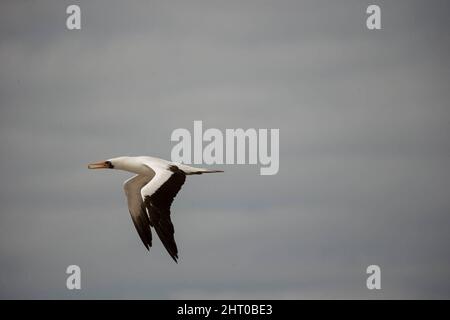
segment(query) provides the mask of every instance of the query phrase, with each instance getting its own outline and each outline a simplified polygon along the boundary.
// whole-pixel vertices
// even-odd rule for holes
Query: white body
[[[162,170],[167,170],[171,166],[177,166],[181,170],[187,175],[202,173],[217,172],[202,168],[197,168],[174,162],[171,162],[163,159],[152,157],[147,156],[143,156],[131,157],[126,156],[110,159],[109,161],[113,163],[115,169],[126,171],[138,174],[147,175],[153,175],[149,167],[155,171]]]

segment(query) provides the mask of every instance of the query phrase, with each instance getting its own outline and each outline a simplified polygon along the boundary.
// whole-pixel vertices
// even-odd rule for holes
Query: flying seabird
[[[206,173],[224,172],[220,170],[211,170],[200,168],[196,168],[152,157],[142,156],[138,157],[120,157],[114,158],[104,161],[93,163],[88,165],[88,169],[117,169],[135,173],[136,175],[125,181],[123,185],[128,204],[129,211],[138,233],[147,250],[152,246],[152,239],[151,226],[155,229],[157,234],[171,257],[177,263],[178,255],[178,251],[174,236],[174,228],[170,218],[170,209],[172,202],[184,183],[187,175],[196,175]]]

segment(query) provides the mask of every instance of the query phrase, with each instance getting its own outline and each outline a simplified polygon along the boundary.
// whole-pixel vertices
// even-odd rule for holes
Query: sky
[[[44,1],[1,1],[0,7],[0,204],[0,299],[377,299],[450,298],[450,194],[450,89],[450,7],[448,1],[246,1]],[[125,155],[148,155],[170,160],[172,131],[180,127],[192,131],[194,120],[203,120],[203,127],[222,130],[238,128],[280,129],[280,165],[278,175],[260,176],[258,165],[214,165],[210,168],[226,170],[224,174],[189,176],[171,208],[180,259],[175,265],[154,233],[153,247],[148,253],[140,242],[128,212],[121,183],[132,175],[125,172],[86,170],[89,162]],[[66,6],[77,3],[81,9],[81,30],[66,30]],[[366,8],[371,4],[380,5],[382,30],[366,29]],[[81,290],[66,289],[66,267],[73,264],[81,267]],[[366,289],[366,267],[377,264],[381,270],[381,290]]]

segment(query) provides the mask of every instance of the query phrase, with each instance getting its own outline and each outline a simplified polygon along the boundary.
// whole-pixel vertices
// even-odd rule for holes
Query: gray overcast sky
[[[450,113],[449,106],[450,6],[448,1],[55,1],[14,1],[0,3],[0,238],[0,298],[291,298],[450,298],[450,258],[448,254],[450,218]],[[86,163],[120,155],[150,155],[169,159],[172,146],[170,135],[175,128],[193,128],[193,120],[203,120],[204,128],[280,128],[280,172],[273,176],[260,176],[258,165],[224,165],[225,175],[190,176],[174,203],[172,212],[181,261],[175,265],[157,239],[149,254],[141,244],[128,213],[121,183],[131,175],[123,172],[87,171]],[[82,11],[82,30],[69,32],[65,27],[66,6],[78,2]],[[72,263],[82,267],[82,291],[67,291],[65,268]],[[381,6],[382,30],[370,31],[365,28],[366,7],[374,2]],[[381,266],[382,291],[366,290],[366,266],[373,264]]]

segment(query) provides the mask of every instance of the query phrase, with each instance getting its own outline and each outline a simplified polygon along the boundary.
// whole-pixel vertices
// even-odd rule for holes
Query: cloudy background
[[[1,1],[0,10],[0,298],[148,298],[152,299],[205,298],[450,298],[450,194],[450,86],[450,7],[447,1],[69,1],[14,1]],[[280,172],[273,176],[260,176],[258,165],[223,165],[226,174],[190,177],[174,203],[173,216],[180,253],[180,264],[173,263],[158,239],[148,254],[137,236],[127,210],[121,184],[130,175],[123,172],[87,171],[86,163],[120,155],[150,155],[169,159],[173,145],[169,137],[175,128],[193,129],[193,120],[203,120],[204,128],[280,128]],[[366,7],[375,2],[382,9],[382,30],[370,31],[365,28]],[[80,4],[82,12],[82,31],[68,31],[65,26],[67,5]],[[72,263],[82,267],[82,291],[67,291],[65,270]],[[382,267],[382,291],[366,289],[366,268],[373,263]]]

